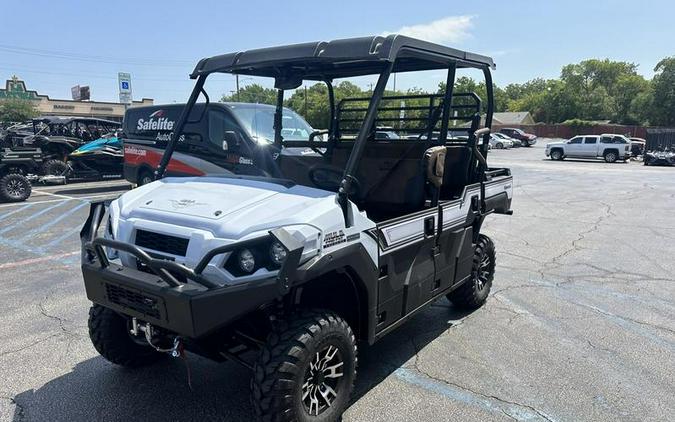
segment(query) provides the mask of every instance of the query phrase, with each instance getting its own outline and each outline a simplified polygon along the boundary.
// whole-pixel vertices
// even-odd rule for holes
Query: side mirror
[[[475,131],[474,134],[476,138],[481,138],[486,135],[491,133],[491,129],[487,127],[483,128],[482,128]]]
[[[239,148],[242,140],[238,132],[234,131],[225,131],[223,138],[222,147],[223,151],[228,151],[233,149],[235,150]]]
[[[329,131],[327,130],[316,130],[312,132],[309,137],[309,142],[313,142],[315,137],[324,135],[329,133]]]

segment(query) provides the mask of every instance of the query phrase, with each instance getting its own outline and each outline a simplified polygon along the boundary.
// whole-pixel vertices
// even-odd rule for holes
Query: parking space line
[[[38,233],[45,232],[49,228],[58,223],[69,216],[73,214],[82,208],[89,204],[86,202],[82,202],[69,210],[61,214],[56,218],[41,226],[29,231],[18,240],[23,240],[28,239],[32,236]]]
[[[10,205],[23,205],[22,207],[15,210],[2,215],[0,215],[0,220],[2,220],[7,217],[8,217],[13,214],[20,212],[32,206],[33,204],[34,203],[29,203],[27,204],[7,204]]]
[[[9,268],[13,268],[42,262],[51,260],[55,260],[72,256],[80,254],[80,251],[73,251],[66,253],[58,254],[36,258],[26,259],[21,261],[17,261],[8,263],[0,264],[0,270]]]
[[[69,199],[77,199],[77,198],[65,195],[57,194],[41,190],[39,190],[33,189],[33,192],[44,195],[52,196],[60,198]]]
[[[71,200],[64,200],[55,205],[46,208],[36,213],[31,215],[26,218],[16,222],[13,224],[1,230],[0,229],[0,234],[5,233],[17,227],[18,225],[23,224],[52,210],[60,206],[64,203]]]
[[[34,201],[26,203],[14,203],[0,204],[0,209],[5,208],[21,206],[26,205],[26,204],[31,205],[58,202],[67,201],[70,199],[51,199],[53,200],[35,201]]]
[[[49,250],[52,247],[58,244],[69,237],[75,234],[80,232],[81,228],[81,227],[78,226],[70,229],[60,236],[55,239],[54,239],[42,247],[41,249],[45,250]]]

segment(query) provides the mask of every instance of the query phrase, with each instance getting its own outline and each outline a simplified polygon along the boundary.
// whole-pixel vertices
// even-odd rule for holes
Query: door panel
[[[392,324],[430,299],[435,289],[435,261],[433,253],[435,244],[438,208],[433,208],[425,211],[379,224],[377,228],[380,247],[379,253],[380,271],[378,295],[378,331]]]

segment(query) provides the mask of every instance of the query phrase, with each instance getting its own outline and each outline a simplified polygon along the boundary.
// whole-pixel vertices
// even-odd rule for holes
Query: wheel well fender
[[[358,338],[367,340],[372,343],[374,339],[374,335],[377,301],[377,295],[378,269],[361,243],[346,246],[338,250],[314,259],[298,268],[293,286],[297,292],[295,299],[295,305],[306,307],[324,307],[335,311],[346,319],[355,332]]]

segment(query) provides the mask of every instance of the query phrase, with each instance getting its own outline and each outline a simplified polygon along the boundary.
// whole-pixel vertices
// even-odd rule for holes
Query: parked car
[[[275,107],[270,105],[229,102],[221,103],[197,104],[193,109],[194,119],[187,124],[182,141],[177,145],[166,172],[172,176],[199,176],[207,174],[232,174],[262,176],[265,172],[260,165],[254,166],[254,161],[267,162],[259,157],[260,146],[270,145],[274,139],[274,121]],[[154,181],[153,174],[159,163],[185,104],[171,104],[129,108],[125,114],[122,136],[124,147],[123,175],[127,180],[140,186]],[[318,143],[320,131],[313,129],[301,116],[289,109],[283,108],[283,140],[289,142],[306,142],[310,137]],[[284,155],[296,155],[314,151],[310,148],[284,148],[280,153]]]
[[[513,147],[513,141],[509,139],[506,139],[495,136],[498,134],[491,134],[489,143],[491,148],[498,149],[509,149]]]
[[[632,137],[630,138],[631,148],[631,154],[633,158],[635,158],[644,154],[645,150],[646,140],[642,138]]]
[[[552,142],[547,144],[545,154],[553,160],[561,160],[565,158],[575,158],[604,159],[607,163],[612,163],[618,160],[628,160],[631,156],[630,140],[623,135],[611,134],[604,134],[600,135],[583,135],[577,136],[566,141]]]
[[[521,140],[523,142],[523,146],[529,147],[535,145],[537,141],[537,135],[527,133],[520,129],[516,128],[502,128],[498,132],[513,138]]]
[[[518,148],[523,146],[523,142],[520,139],[512,138],[504,134],[500,133],[495,133],[494,136],[498,138],[510,141],[513,145],[513,147]]]

